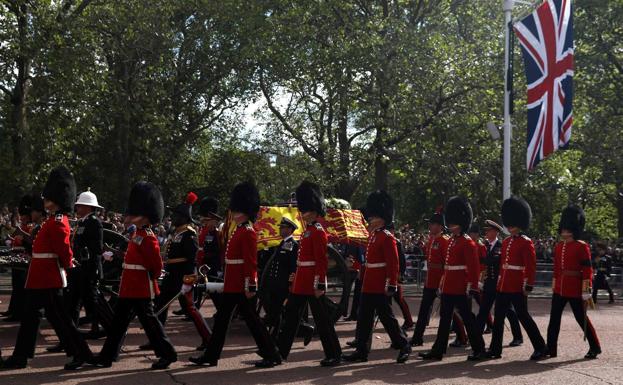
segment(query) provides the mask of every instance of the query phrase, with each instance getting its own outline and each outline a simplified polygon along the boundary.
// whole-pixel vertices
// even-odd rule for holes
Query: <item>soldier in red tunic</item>
[[[356,351],[352,354],[343,356],[344,361],[357,362],[363,362],[367,361],[373,329],[375,314],[376,313],[392,341],[392,345],[400,349],[397,359],[397,363],[403,363],[407,361],[411,352],[411,347],[404,332],[395,317],[391,305],[391,298],[398,290],[399,260],[395,236],[386,228],[393,223],[394,212],[393,201],[385,191],[376,191],[368,196],[366,211],[368,218],[370,234],[366,254],[366,267],[363,279],[362,292],[356,330]]]
[[[429,220],[429,237],[424,249],[426,259],[427,273],[418,315],[413,335],[410,341],[411,346],[419,346],[423,345],[423,337],[425,329],[428,324],[434,301],[438,294],[439,285],[443,272],[443,265],[449,240],[449,237],[443,233],[445,226],[445,218],[443,212],[439,211],[434,214]]]
[[[281,360],[266,328],[262,323],[254,309],[251,300],[255,296],[257,289],[257,237],[253,224],[260,207],[260,199],[258,189],[251,183],[246,182],[236,185],[232,192],[230,202],[230,212],[236,224],[235,230],[228,242],[225,254],[225,266],[224,285],[221,305],[216,312],[212,337],[209,341],[202,356],[190,358],[190,361],[198,365],[208,364],[210,366],[216,366],[220,358],[231,319],[236,308],[244,319],[254,339],[259,350],[259,355],[264,359],[256,363],[256,367],[266,368],[281,364]]]
[[[536,256],[533,241],[522,233],[529,228],[532,216],[530,207],[526,201],[518,197],[512,197],[503,201],[502,210],[502,218],[503,224],[509,231],[511,235],[503,241],[501,255],[499,277],[497,284],[497,293],[495,302],[494,323],[490,348],[487,354],[490,358],[501,358],[505,318],[511,305],[513,306],[521,324],[527,333],[533,346],[534,351],[530,358],[532,360],[539,360],[547,357],[547,348],[536,324],[528,312],[527,302],[528,294],[532,291],[536,273]]]
[[[327,287],[327,280],[326,276],[328,264],[327,249],[327,235],[321,224],[317,222],[317,217],[325,215],[325,201],[319,186],[313,183],[305,181],[298,186],[296,193],[297,205],[307,226],[301,238],[296,273],[286,305],[283,326],[279,334],[278,340],[279,352],[285,360],[288,356],[301,319],[301,312],[309,304],[322,345],[325,357],[321,362],[321,366],[335,366],[341,363],[341,349],[337,335],[329,317],[327,309],[322,300]]]
[[[447,348],[452,315],[455,307],[463,320],[473,352],[468,356],[468,360],[480,360],[484,354],[484,341],[481,333],[477,329],[474,315],[469,308],[469,298],[478,294],[478,282],[480,269],[478,255],[478,250],[475,243],[465,233],[473,219],[472,209],[468,202],[458,197],[453,197],[448,202],[446,209],[446,219],[452,234],[446,252],[444,262],[444,272],[440,282],[441,301],[439,327],[436,340],[430,352],[423,352],[419,354],[423,359],[441,360]]]
[[[137,316],[159,360],[152,364],[152,369],[164,369],[177,360],[177,354],[166,334],[161,323],[155,314],[153,300],[159,293],[157,280],[161,273],[163,265],[158,239],[150,227],[161,222],[164,211],[164,205],[161,193],[156,186],[149,182],[142,181],[135,184],[131,190],[126,215],[129,221],[137,227],[136,231],[132,235],[125,255],[119,293],[119,297],[115,306],[115,317],[107,338],[97,360],[100,366],[109,367],[118,356],[130,322]]]
[[[18,333],[14,352],[3,364],[3,369],[25,368],[27,362],[27,358],[33,354],[41,318],[40,310],[45,308],[45,315],[65,348],[68,355],[73,356],[73,360],[65,365],[66,370],[78,369],[86,362],[92,362],[92,353],[64,307],[62,289],[67,285],[66,270],[73,267],[72,258],[73,254],[70,244],[70,229],[67,214],[72,211],[76,190],[74,178],[66,168],[61,166],[52,170],[42,194],[46,210],[53,213],[38,232],[32,247],[32,258],[26,279],[24,312]]]
[[[552,286],[553,290],[549,325],[547,335],[547,344],[550,357],[557,357],[557,342],[559,334],[561,317],[565,306],[569,303],[577,322],[583,330],[590,347],[588,352],[585,356],[586,359],[595,359],[601,352],[601,346],[592,323],[586,312],[591,300],[591,288],[592,272],[590,248],[584,241],[579,240],[584,228],[585,220],[584,211],[575,206],[569,206],[563,210],[561,217],[559,231],[562,241],[557,244],[554,251],[554,273]]]

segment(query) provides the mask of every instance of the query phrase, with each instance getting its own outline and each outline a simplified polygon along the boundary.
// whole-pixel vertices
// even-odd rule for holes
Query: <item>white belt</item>
[[[316,262],[314,261],[297,261],[297,266],[304,267],[311,267],[316,265]]]
[[[466,270],[466,266],[464,265],[446,265],[444,266],[445,270]]]
[[[244,259],[225,259],[225,263],[228,264],[232,264],[230,265],[237,264],[242,264],[244,263]]]
[[[513,270],[522,271],[526,268],[523,266],[515,265],[503,264],[502,267],[503,269],[508,270]]]
[[[379,268],[386,267],[386,263],[382,262],[384,263],[366,263],[366,268]]]
[[[33,253],[32,256],[32,258],[41,259],[54,259],[58,258],[58,255],[53,253]]]
[[[146,269],[143,265],[135,264],[130,264],[124,263],[123,266],[124,269],[133,270],[140,270],[145,271]]]

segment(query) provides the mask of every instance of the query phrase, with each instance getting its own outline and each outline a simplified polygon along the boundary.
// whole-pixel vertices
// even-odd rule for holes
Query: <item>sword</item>
[[[170,305],[182,295],[182,292],[180,291],[169,301],[158,310],[155,315],[158,316],[166,310],[167,310]]]

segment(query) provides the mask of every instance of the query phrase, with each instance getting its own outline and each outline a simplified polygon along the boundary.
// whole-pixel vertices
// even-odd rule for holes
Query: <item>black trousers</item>
[[[448,345],[448,340],[452,318],[455,307],[463,321],[472,349],[476,353],[484,352],[484,341],[481,333],[477,330],[474,316],[469,307],[470,299],[465,295],[455,295],[441,294],[440,318],[436,340],[432,348],[432,352],[439,354],[445,353]]]
[[[97,273],[93,272],[89,273],[81,268],[75,268],[70,270],[70,274],[67,306],[71,316],[75,323],[78,324],[80,311],[83,305],[87,315],[90,319],[92,323],[100,323],[107,333],[112,324],[114,317],[112,308],[98,287]]]
[[[594,303],[597,303],[597,296],[599,290],[607,290],[609,297],[609,301],[614,301],[614,295],[612,290],[605,276],[601,275],[596,275],[593,284],[593,290],[592,297]]]
[[[550,319],[547,331],[547,345],[550,352],[556,353],[562,313],[567,303],[569,303],[573,312],[576,321],[583,330],[586,326],[586,336],[591,350],[600,350],[600,343],[592,323],[586,314],[584,302],[581,298],[573,298],[563,297],[558,294],[553,294],[551,304]]]
[[[392,298],[396,301],[400,308],[403,315],[404,320],[404,324],[409,326],[413,325],[413,321],[409,306],[407,302],[404,297],[404,290],[402,285],[399,285],[397,290],[394,294]]]
[[[284,306],[283,307],[283,303],[286,299],[288,295],[288,290],[287,288],[283,290],[277,290],[275,289],[269,290],[268,300],[265,304],[266,316],[266,320],[267,326],[271,329],[278,329],[281,322],[282,315]]]
[[[19,319],[21,318],[23,310],[25,298],[25,288],[24,290],[27,275],[27,271],[21,269],[11,268],[11,282],[12,290],[9,305],[7,311],[13,316]]]
[[[315,326],[320,338],[325,356],[327,358],[339,359],[341,356],[341,347],[334,326],[330,320],[326,306],[323,303],[323,297],[317,298],[312,295],[299,295],[290,293],[287,302],[285,310],[284,319],[278,339],[278,343],[279,351],[282,357],[287,358],[301,322],[302,313],[306,310],[308,303],[315,323]]]
[[[265,358],[276,360],[279,358],[276,348],[270,337],[269,333],[262,323],[251,302],[251,300],[247,299],[244,293],[223,293],[221,305],[216,311],[212,336],[208,342],[204,353],[209,361],[216,361],[220,359],[231,320],[236,309],[243,318],[257,345],[260,355]]]
[[[173,361],[177,360],[177,354],[174,348],[166,334],[162,325],[154,313],[153,300],[145,298],[118,298],[115,307],[115,317],[99,357],[103,362],[116,360],[120,351],[129,325],[137,315],[150,343],[154,348],[156,356]]]
[[[394,315],[391,304],[391,298],[384,294],[362,293],[356,330],[357,350],[365,355],[369,353],[371,337],[373,332],[375,317],[375,313],[377,314],[391,340],[393,345],[403,348],[409,344],[405,334]]]
[[[87,360],[92,356],[91,351],[77,329],[75,324],[66,311],[63,301],[62,289],[25,289],[25,300],[23,314],[21,321],[13,354],[17,361],[24,361],[33,354],[35,348],[41,317],[41,309],[45,309],[45,316],[54,329],[61,343],[65,348],[68,355],[73,356],[77,359]]]
[[[498,292],[496,295],[495,305],[494,322],[490,347],[491,352],[496,355],[501,354],[502,350],[505,317],[508,313],[509,309],[513,306],[520,322],[527,334],[535,351],[545,351],[546,347],[545,343],[535,322],[528,312],[527,301],[527,296],[522,293],[502,293]]]
[[[424,288],[417,319],[414,330],[413,339],[417,341],[422,340],[425,330],[429,323],[433,307],[434,301],[437,297],[437,293],[438,289]],[[454,312],[452,315],[451,329],[456,333],[458,339],[462,341],[466,340],[467,336],[465,336],[463,322]]]
[[[488,317],[495,302],[496,295],[496,291],[483,291],[480,302],[480,307],[476,319],[477,327],[479,331],[484,332]],[[511,305],[506,313],[506,317],[509,321],[513,339],[518,340],[523,340],[523,336],[517,315]]]
[[[360,302],[362,285],[362,281],[359,279],[355,279],[354,289],[353,291],[351,308],[349,318],[353,319],[357,319],[358,315],[358,311]]]

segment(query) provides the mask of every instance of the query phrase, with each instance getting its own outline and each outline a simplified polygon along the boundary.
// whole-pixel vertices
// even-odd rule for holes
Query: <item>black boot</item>
[[[339,358],[324,358],[320,363],[321,366],[324,367],[333,367],[338,365],[341,363],[341,359]]]
[[[158,361],[152,364],[151,368],[155,370],[167,369],[171,363],[175,362],[178,360],[176,358],[170,359],[164,358],[160,358]]]
[[[602,352],[600,348],[592,349],[592,347],[584,357],[586,359],[596,359],[599,353],[600,355]]]
[[[408,360],[412,350],[410,344],[406,344],[400,351],[396,360],[398,364],[399,363],[404,363]]]
[[[422,346],[423,344],[423,339],[419,338],[417,338],[413,337],[412,339],[411,337],[410,344],[412,346]]]
[[[366,362],[368,361],[367,354],[364,353],[356,349],[353,353],[345,355],[342,356],[342,359],[347,362]]]
[[[190,356],[189,361],[197,365],[206,365],[211,367],[213,366],[217,366],[217,364],[218,360],[209,358],[205,354],[198,357],[191,357]]]
[[[427,351],[429,352],[421,352],[417,355],[420,355],[418,356],[425,360],[434,360],[441,361],[443,357],[444,356],[440,353],[435,352],[431,351]]]
[[[255,362],[254,366],[257,368],[271,368],[273,367],[281,364],[281,359],[279,358],[275,360],[276,359],[272,359],[264,358],[262,360]]]
[[[61,343],[60,342],[57,344],[46,348],[46,351],[52,353],[56,353],[63,352],[65,349]]]
[[[26,368],[27,364],[27,359],[23,359],[14,357],[15,356],[9,356],[2,364],[2,369],[4,370],[21,369]]]
[[[523,340],[521,339],[514,339],[509,343],[509,347],[517,347],[522,345],[523,344]]]

